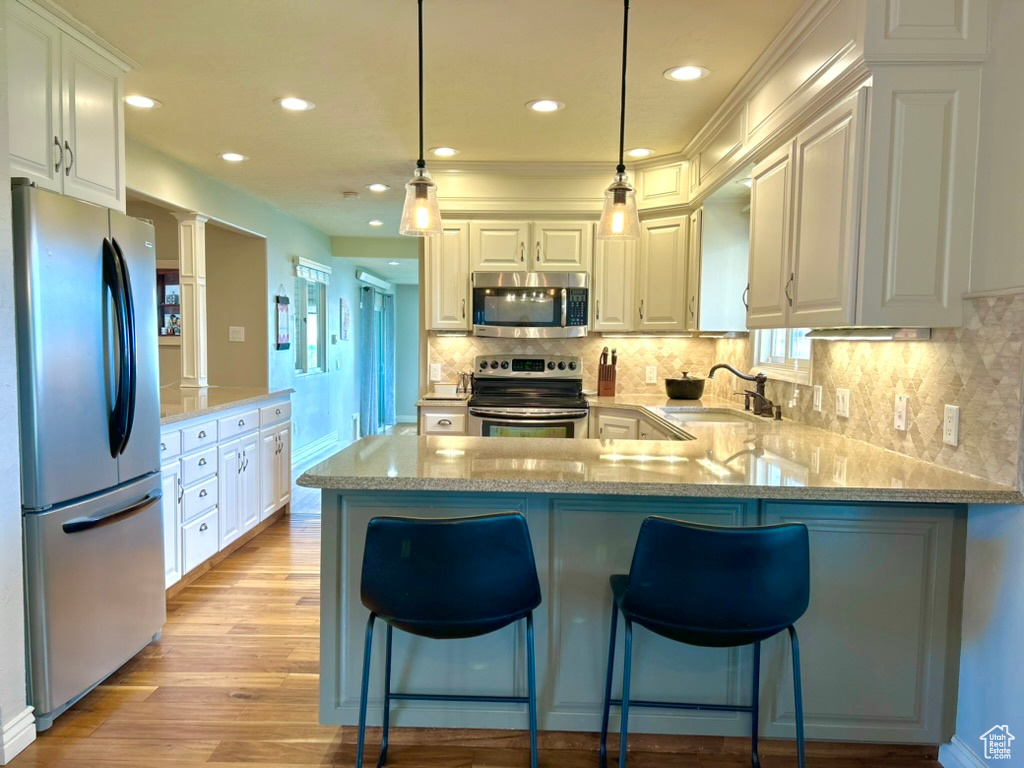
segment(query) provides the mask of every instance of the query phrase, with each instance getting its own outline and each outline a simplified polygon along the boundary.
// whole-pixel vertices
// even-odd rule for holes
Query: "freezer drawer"
[[[43,727],[48,727],[52,717],[131,658],[160,631],[165,620],[165,601],[160,476],[155,474],[105,493],[70,505],[24,515],[30,700]]]

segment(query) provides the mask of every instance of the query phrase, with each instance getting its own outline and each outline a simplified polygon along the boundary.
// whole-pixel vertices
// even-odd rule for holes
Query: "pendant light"
[[[406,184],[406,194],[400,226],[400,234],[423,237],[442,233],[441,218],[437,198],[437,188],[425,166],[424,156],[423,123],[423,23],[422,8],[423,0],[417,0],[418,10],[419,96],[419,155],[412,179]]]
[[[629,182],[624,163],[624,147],[627,49],[628,35],[629,0],[624,0],[623,46],[622,65],[619,160],[613,181],[605,193],[605,200],[598,228],[597,237],[604,240],[635,240],[640,238],[640,227],[634,190]]]

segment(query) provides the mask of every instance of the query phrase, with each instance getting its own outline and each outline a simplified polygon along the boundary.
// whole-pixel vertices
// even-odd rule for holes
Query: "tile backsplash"
[[[963,329],[936,329],[928,342],[813,342],[813,383],[823,386],[823,412],[813,412],[811,387],[768,380],[767,395],[782,406],[786,417],[942,466],[1010,486],[1024,488],[1024,468],[1017,459],[1022,439],[1022,383],[1024,379],[1024,293],[966,300]],[[584,364],[584,389],[596,390],[598,360],[602,347],[617,348],[619,356],[617,390],[618,394],[664,394],[662,379],[687,371],[704,378],[713,363],[726,362],[745,372],[751,368],[751,340],[644,337],[605,338],[597,335],[578,340],[515,340],[433,336],[428,337],[428,362],[441,363],[443,381],[457,381],[457,371],[472,370],[476,354],[542,353],[582,356]],[[960,439],[958,447],[944,445],[942,438],[943,405],[953,404],[960,407]],[[893,428],[894,399],[897,394],[909,394],[909,429],[903,433]],[[707,383],[705,393],[730,399],[740,383],[730,376],[722,375]],[[844,387],[851,391],[850,418],[835,416],[835,389]],[[644,384],[647,365],[658,365],[658,384]]]

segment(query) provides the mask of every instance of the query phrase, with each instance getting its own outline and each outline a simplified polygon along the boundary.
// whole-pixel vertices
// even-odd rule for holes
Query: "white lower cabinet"
[[[595,436],[601,439],[638,439],[639,433],[639,418],[622,412],[608,412],[602,409],[597,415],[596,421],[597,427]]]
[[[162,432],[162,473],[166,586],[170,587],[195,568],[254,528],[261,521],[290,501],[291,448],[290,433],[290,404],[285,398],[258,409],[250,407],[221,412],[219,419],[199,418],[165,428]],[[270,467],[264,472],[263,437],[272,443]]]

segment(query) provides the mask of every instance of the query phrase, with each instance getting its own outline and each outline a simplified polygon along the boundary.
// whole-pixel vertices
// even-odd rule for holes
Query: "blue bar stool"
[[[368,523],[361,579],[361,601],[370,611],[366,632],[360,706],[356,768],[363,767],[367,699],[374,621],[379,618],[386,623],[385,692],[381,750],[377,765],[381,768],[387,759],[390,706],[392,700],[423,700],[528,703],[532,768],[537,768],[537,725],[534,642],[532,611],[541,604],[541,593],[532,546],[525,518],[516,512],[455,519],[375,518]],[[526,618],[528,696],[433,695],[391,692],[392,633],[394,628],[431,639],[471,638],[490,633]]]
[[[607,737],[611,704],[621,706],[620,768],[626,767],[629,706],[701,710],[751,712],[752,767],[760,768],[757,752],[760,657],[760,643],[786,629],[791,639],[795,700],[797,748],[800,768],[805,767],[802,699],[798,640],[794,624],[808,608],[810,588],[808,528],[801,524],[740,528],[717,527],[684,523],[653,516],[645,519],[639,532],[629,573],[610,576],[614,603],[613,608],[599,758],[602,768],[607,767]],[[629,701],[632,654],[632,626],[634,622],[664,637],[690,645],[716,647],[754,646],[752,700],[749,706],[646,701]],[[621,610],[625,627],[622,699],[611,699],[617,620]]]

